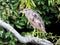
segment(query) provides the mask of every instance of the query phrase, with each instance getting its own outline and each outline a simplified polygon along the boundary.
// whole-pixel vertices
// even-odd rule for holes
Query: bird
[[[41,16],[39,15],[41,14],[39,14],[34,10],[30,8],[26,8],[22,10],[18,13],[24,13],[26,18],[27,18],[30,23],[34,29],[36,29],[42,31],[44,33],[46,33],[44,22]]]

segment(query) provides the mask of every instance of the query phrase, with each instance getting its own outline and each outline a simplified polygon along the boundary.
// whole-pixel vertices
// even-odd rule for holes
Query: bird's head
[[[28,8],[26,8],[22,10],[18,13],[26,13],[31,9]]]

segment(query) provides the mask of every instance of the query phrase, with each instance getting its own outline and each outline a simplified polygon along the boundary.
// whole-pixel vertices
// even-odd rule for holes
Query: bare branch
[[[52,45],[54,44],[49,41],[45,39],[42,39],[35,37],[28,36],[24,37],[19,34],[13,27],[1,20],[0,21],[0,26],[4,28],[8,31],[12,33],[19,41],[19,42],[24,43],[28,43],[29,42],[41,45]]]

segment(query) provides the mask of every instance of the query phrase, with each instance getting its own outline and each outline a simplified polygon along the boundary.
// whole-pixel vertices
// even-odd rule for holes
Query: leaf
[[[56,4],[60,4],[60,0],[55,1],[58,3]]]
[[[56,45],[60,45],[60,39],[58,39],[56,43]]]
[[[0,30],[0,37],[2,37],[4,32],[3,30]]]
[[[52,24],[51,23],[51,22],[47,20],[45,21],[46,25]]]
[[[32,5],[35,7],[36,7],[36,6],[33,0],[31,0]]]
[[[18,25],[16,25],[16,27],[21,29],[24,28]]]
[[[26,24],[23,23],[18,23],[22,26]]]
[[[11,40],[9,43],[9,45],[15,45],[15,42]]]
[[[8,31],[5,35],[5,39],[6,38],[10,37],[11,33],[9,32]]]

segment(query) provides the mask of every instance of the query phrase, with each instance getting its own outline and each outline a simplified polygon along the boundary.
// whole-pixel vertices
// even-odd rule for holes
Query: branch
[[[28,36],[24,37],[19,34],[13,27],[1,20],[0,21],[0,26],[4,28],[8,31],[12,33],[19,41],[19,42],[24,43],[28,43],[29,42],[41,45],[52,45],[54,44],[49,41],[45,39],[42,39],[35,37]]]

